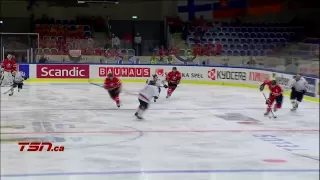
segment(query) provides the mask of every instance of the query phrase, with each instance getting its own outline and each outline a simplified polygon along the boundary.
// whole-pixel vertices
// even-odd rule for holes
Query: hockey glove
[[[269,105],[270,101],[270,99],[267,99],[266,102],[267,105]]]
[[[169,88],[168,87],[165,83],[163,87],[165,88]]]
[[[307,91],[308,90],[303,90],[302,92],[304,95]]]
[[[263,91],[265,86],[263,83],[262,86],[261,84],[259,89],[261,90],[259,91]]]

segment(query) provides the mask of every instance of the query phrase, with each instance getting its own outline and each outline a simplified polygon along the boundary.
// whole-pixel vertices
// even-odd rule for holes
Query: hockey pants
[[[300,92],[293,90],[290,95],[290,100],[296,100],[300,102],[302,101],[304,95],[303,92]]]

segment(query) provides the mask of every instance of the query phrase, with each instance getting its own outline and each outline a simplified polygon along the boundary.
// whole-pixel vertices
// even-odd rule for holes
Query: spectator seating
[[[55,55],[67,55],[69,54],[69,50],[80,49],[82,55],[96,55],[100,56],[112,57],[120,55],[135,55],[134,50],[130,49],[121,49],[117,50],[113,49],[109,49],[105,50],[101,45],[96,43],[97,42],[90,38],[86,39],[81,39],[71,38],[69,37],[65,38],[61,36],[43,36],[43,38],[40,42],[40,46],[41,47],[36,50],[36,54]]]
[[[56,54],[67,53],[70,48],[82,49],[86,53],[94,50],[92,45],[93,43],[91,37],[92,37],[91,33],[91,27],[88,25],[77,24],[75,20],[52,20],[54,19],[46,20],[41,20],[39,19],[34,22],[36,23],[35,27],[35,31],[40,34],[39,47],[42,49],[38,49],[37,52]]]
[[[226,27],[206,28],[197,26],[199,27],[191,27],[186,41],[190,48],[193,48],[196,43],[200,44],[200,46],[208,46],[208,44],[222,44],[223,47],[221,55],[226,55],[233,56],[231,55],[240,56],[263,56],[269,53],[274,49],[278,47],[283,47],[288,42],[295,36],[296,28],[286,27]]]
[[[205,22],[200,25],[196,20],[192,22],[181,23],[173,23],[167,24],[173,29],[177,29],[176,26],[184,26],[182,33],[182,37],[190,49],[194,48],[196,46],[204,47],[221,45],[221,55],[238,56],[240,55],[245,56],[262,56],[268,54],[277,48],[285,47],[287,43],[291,41],[302,33],[304,28],[298,27],[293,27],[289,24],[279,23],[241,23],[237,22],[233,23],[227,22]]]

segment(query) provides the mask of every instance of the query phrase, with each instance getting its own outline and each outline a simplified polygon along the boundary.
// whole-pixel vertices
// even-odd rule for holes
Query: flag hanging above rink
[[[213,18],[229,18],[241,16],[245,16],[247,11],[247,0],[220,0],[220,2],[217,2],[213,4],[213,14],[212,12]]]
[[[196,18],[200,18],[198,17],[202,16],[206,19],[211,19],[212,17],[212,11],[213,5],[212,1],[187,0],[185,1],[179,1],[178,4],[178,9],[179,17],[183,20],[187,20],[191,21],[195,19]]]
[[[202,15],[205,19],[226,18],[230,18],[238,16],[242,16],[246,15],[247,9],[247,0],[224,0],[208,1],[186,0],[187,1],[182,1],[178,2],[178,12],[181,19],[190,21],[198,18]]]

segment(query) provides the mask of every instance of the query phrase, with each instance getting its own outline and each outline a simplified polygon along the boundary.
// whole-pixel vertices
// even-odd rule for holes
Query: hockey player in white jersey
[[[293,108],[292,107],[291,111],[295,111],[296,110],[303,99],[304,94],[307,92],[308,88],[308,83],[305,78],[301,77],[300,75],[296,75],[294,79],[293,79],[291,83],[291,87],[292,91],[291,90],[290,98]]]
[[[150,81],[154,81],[155,82],[155,86],[158,88],[159,96],[161,92],[161,87],[168,88],[168,86],[163,82],[165,81],[161,81],[156,74],[152,76],[152,79],[148,79],[146,83],[149,84]],[[154,102],[158,101],[157,100],[157,98],[154,98]]]
[[[21,72],[13,71],[12,70],[13,84],[10,90],[11,91],[9,95],[10,96],[12,96],[14,93],[14,88],[18,87],[18,92],[23,88],[23,84],[24,80],[26,80],[27,79],[24,72],[20,71]]]
[[[135,116],[139,119],[143,119],[142,116],[142,115],[148,108],[150,103],[153,97],[154,98],[158,98],[159,94],[158,89],[156,86],[156,82],[151,80],[139,93],[138,98],[140,104],[136,113],[135,112]]]

